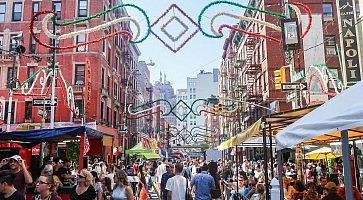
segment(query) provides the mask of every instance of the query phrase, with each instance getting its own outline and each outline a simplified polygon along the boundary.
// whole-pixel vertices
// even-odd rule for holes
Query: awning
[[[157,154],[153,152],[151,153],[143,153],[136,155],[139,157],[144,157],[146,159],[159,159],[160,158],[159,154]]]
[[[342,155],[334,153],[330,147],[322,147],[322,148],[315,150],[306,154],[304,158],[306,159],[317,160],[326,159],[330,159],[335,158],[342,157]]]
[[[126,150],[126,154],[137,155],[143,153],[151,153],[154,151],[150,149],[147,149],[144,147],[142,142],[139,142],[139,143],[135,145],[135,146],[130,149]]]
[[[233,137],[226,141],[221,143],[218,147],[218,150],[224,150],[233,147],[242,143],[249,139],[249,138],[254,137],[259,135],[261,124],[261,119],[260,119],[246,129],[241,133]]]
[[[27,130],[22,131],[0,132],[0,140],[5,141],[14,141],[26,143],[30,143],[51,142],[59,142],[67,140],[71,140],[78,136],[86,131],[88,138],[99,138],[103,136],[100,132],[96,132],[83,126],[79,126],[77,127],[68,127],[51,129],[47,129]]]
[[[303,117],[280,132],[275,137],[278,149],[291,148],[297,144],[305,142],[308,143],[322,143],[336,141],[340,141],[340,131],[349,130],[348,135],[350,139],[356,139],[363,138],[363,81],[361,81],[330,100],[313,111]]]

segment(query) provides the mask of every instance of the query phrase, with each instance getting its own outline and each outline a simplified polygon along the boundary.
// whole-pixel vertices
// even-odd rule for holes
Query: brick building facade
[[[129,84],[127,104],[135,102],[134,89],[136,91],[135,78],[131,73],[136,67],[140,53],[136,45],[129,43],[125,35],[117,35],[112,38],[87,46],[56,51],[56,62],[59,69],[57,79],[56,91],[57,105],[55,109],[55,122],[73,122],[78,123],[85,112],[85,122],[96,122],[98,127],[106,135],[112,136],[114,144],[120,145],[119,130],[125,101],[124,97],[126,85]],[[62,22],[79,17],[83,17],[92,15],[121,2],[120,0],[109,1],[103,0],[59,0],[55,1],[7,0],[0,0],[0,41],[2,49],[11,50],[10,46],[15,42],[10,39],[16,35],[23,33],[22,45],[27,49],[23,56],[16,56],[15,75],[18,85],[26,80],[43,67],[47,67],[51,61],[51,51],[35,42],[29,32],[29,26],[32,16],[39,11],[50,10],[54,7],[57,13],[58,20]],[[14,103],[11,123],[13,127],[23,123],[41,124],[41,118],[37,113],[44,108],[32,106],[32,98],[50,98],[50,84],[46,84],[44,95],[37,96],[27,95],[18,95],[20,91],[14,91]],[[7,113],[9,94],[9,82],[13,68],[13,59],[3,50],[0,56],[0,97],[1,109],[0,118],[7,124]],[[95,39],[120,30],[130,30],[129,23],[121,23],[106,29],[60,41],[58,46],[67,46]],[[93,27],[127,14],[126,9],[120,9],[101,17],[81,23],[61,28],[62,33]],[[67,105],[67,89],[73,89],[75,107],[79,109],[79,114],[72,111],[71,107]],[[30,82],[35,82],[34,87],[30,94],[41,94],[40,76]],[[42,42],[51,44],[51,40],[40,32],[38,36]],[[83,103],[85,94],[91,95],[87,106],[83,110]],[[35,32],[41,29],[40,18],[35,24]],[[133,137],[127,144],[131,147],[137,138]],[[85,71],[90,72],[90,79],[85,78]],[[40,57],[41,61],[30,58],[34,55]],[[131,133],[136,127],[128,125]],[[31,84],[24,90],[28,92]],[[51,112],[48,112],[47,123]],[[90,83],[89,87],[85,87],[86,83]],[[134,124],[130,120],[128,124]],[[89,61],[89,68],[86,62]],[[60,78],[60,73],[64,78]]]

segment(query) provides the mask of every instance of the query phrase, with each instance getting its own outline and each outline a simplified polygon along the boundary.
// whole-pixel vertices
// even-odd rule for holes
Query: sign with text
[[[339,23],[340,36],[342,55],[342,61],[344,66],[343,69],[343,74],[344,80],[346,85],[349,86],[353,85],[359,81],[361,81],[361,74],[359,48],[356,26],[356,19],[355,0],[337,0]]]
[[[51,99],[49,98],[45,98],[41,99],[33,99],[32,103],[34,107],[35,106],[51,106]],[[57,99],[55,99],[54,106],[58,105],[57,104]]]
[[[92,82],[91,75],[91,70],[90,61],[88,58],[86,61],[85,78],[85,98],[84,113],[87,118],[90,114],[91,105],[91,93],[92,85],[91,80]]]
[[[282,83],[281,86],[281,90],[284,91],[302,90],[307,90],[307,83]]]

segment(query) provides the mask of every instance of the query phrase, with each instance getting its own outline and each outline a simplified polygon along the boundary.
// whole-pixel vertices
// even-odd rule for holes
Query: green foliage
[[[78,164],[79,162],[80,148],[80,144],[79,140],[72,140],[72,141],[67,143],[67,155],[68,157],[73,163]]]

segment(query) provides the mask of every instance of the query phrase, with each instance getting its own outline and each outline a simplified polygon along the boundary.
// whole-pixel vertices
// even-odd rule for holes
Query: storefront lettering
[[[354,23],[355,21],[354,2],[351,0],[338,0],[340,19],[340,26],[342,33],[342,38],[341,36],[342,44],[342,49],[344,53],[344,57],[343,59],[345,66],[345,76],[347,82],[347,86],[350,86],[361,80],[361,73],[359,55],[358,46],[358,42],[356,33],[356,28]]]

